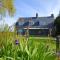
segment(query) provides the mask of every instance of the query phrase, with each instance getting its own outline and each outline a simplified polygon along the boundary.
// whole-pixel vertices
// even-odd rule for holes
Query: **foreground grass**
[[[46,40],[38,38],[36,40],[34,37],[30,37],[28,41],[27,42],[26,37],[18,36],[13,37],[15,36],[8,36],[7,39],[5,35],[3,39],[1,36],[0,40],[1,40],[0,46],[1,44],[0,49],[0,60],[55,60],[56,59],[55,50],[55,44],[54,40],[53,42],[50,40],[46,39]],[[17,39],[18,40],[18,44],[16,44],[15,40]]]

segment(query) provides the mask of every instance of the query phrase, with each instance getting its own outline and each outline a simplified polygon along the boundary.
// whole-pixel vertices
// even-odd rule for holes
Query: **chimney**
[[[60,10],[59,12],[59,17],[60,15]]]
[[[51,14],[51,17],[54,17],[54,14]]]
[[[36,13],[36,19],[38,17],[38,13]]]

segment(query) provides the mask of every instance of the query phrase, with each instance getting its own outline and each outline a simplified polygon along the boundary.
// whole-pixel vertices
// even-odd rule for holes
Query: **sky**
[[[6,23],[10,26],[14,24],[18,19],[18,18],[23,17],[35,17],[35,16],[37,12],[39,17],[43,16],[41,17],[45,16],[49,16],[53,13],[55,17],[58,15],[60,8],[60,0],[15,0],[14,3],[14,4],[16,11],[14,17],[12,17],[8,16],[8,15],[4,18],[5,22]]]

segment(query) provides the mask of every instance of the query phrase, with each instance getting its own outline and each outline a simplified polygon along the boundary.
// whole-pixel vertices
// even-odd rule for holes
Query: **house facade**
[[[26,31],[28,30],[29,31],[29,35],[33,35],[46,36],[51,35],[51,32],[54,25],[53,26],[54,22],[54,15],[52,13],[51,16],[43,17],[38,17],[38,13],[36,13],[36,17],[23,17],[19,18],[15,25],[16,27],[17,34],[20,34],[25,35]]]

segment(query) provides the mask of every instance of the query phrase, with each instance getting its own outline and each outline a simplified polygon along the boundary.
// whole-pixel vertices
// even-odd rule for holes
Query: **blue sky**
[[[55,17],[58,15],[60,8],[60,0],[15,0],[14,3],[14,5],[16,9],[15,16],[11,18],[12,17],[6,16],[8,17],[4,18],[6,23],[10,25],[12,25],[16,22],[19,17],[30,17],[35,16],[35,15],[37,12],[39,16],[49,16],[53,13]]]

